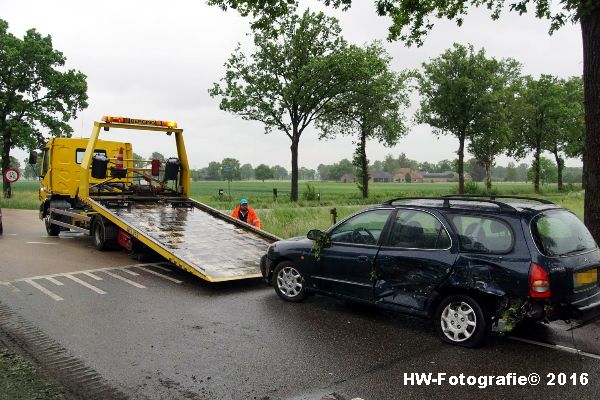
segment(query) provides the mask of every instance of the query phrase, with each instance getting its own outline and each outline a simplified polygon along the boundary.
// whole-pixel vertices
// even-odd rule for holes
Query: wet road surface
[[[518,335],[537,341],[577,348],[591,354],[583,356],[494,335],[485,348],[472,350],[442,344],[436,337],[430,322],[314,295],[300,304],[285,303],[259,280],[209,285],[184,272],[167,268],[162,264],[136,264],[121,252],[99,253],[83,237],[45,239],[42,225],[32,212],[4,210],[5,237],[0,238],[0,281],[7,284],[0,285],[0,330],[19,343],[52,372],[66,383],[75,381],[87,398],[180,399],[362,399],[367,400],[459,396],[463,398],[562,398],[576,396],[581,399],[596,398],[600,388],[600,360],[592,356],[600,353],[600,329],[596,324],[569,331],[570,326],[558,324],[533,328]],[[428,386],[411,381],[412,373],[445,373],[445,380],[451,375],[540,375],[540,385],[491,386],[486,388],[452,385],[448,381]],[[567,382],[561,386],[560,372],[566,374]],[[557,374],[553,386],[548,386],[552,373]],[[582,374],[587,374],[587,385],[582,385]]]

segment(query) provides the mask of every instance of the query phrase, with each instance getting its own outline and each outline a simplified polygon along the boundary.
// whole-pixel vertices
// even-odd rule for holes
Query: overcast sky
[[[76,136],[89,136],[93,121],[105,115],[174,120],[184,129],[190,166],[198,168],[227,157],[237,158],[242,163],[280,165],[290,169],[289,139],[281,131],[265,135],[260,122],[246,121],[218,109],[219,100],[209,97],[207,90],[224,75],[223,64],[238,42],[250,45],[248,21],[232,10],[225,12],[216,7],[209,7],[201,0],[144,1],[110,0],[99,2],[56,0],[0,0],[0,18],[8,20],[10,32],[21,38],[28,28],[35,28],[42,34],[52,36],[54,47],[66,54],[68,67],[80,70],[88,76],[89,105],[72,124]],[[469,15],[461,29],[451,22],[439,21],[421,48],[407,48],[399,42],[383,44],[393,57],[393,69],[417,68],[424,62],[437,56],[456,42],[486,49],[488,56],[500,58],[512,57],[521,62],[525,73],[537,76],[543,73],[566,77],[582,74],[582,49],[579,25],[568,25],[552,36],[548,35],[548,22],[538,20],[530,15],[505,14],[499,21],[491,21],[488,11],[475,9]],[[451,136],[436,138],[427,125],[412,125],[409,135],[390,149],[373,142],[367,148],[369,160],[383,159],[388,152],[396,156],[402,152],[412,159],[431,162],[456,158],[457,140]],[[364,44],[378,39],[385,41],[389,19],[377,16],[372,1],[356,0],[348,12],[327,9],[315,1],[305,1],[315,9],[322,9],[339,18],[344,37],[351,43]],[[351,137],[319,142],[315,130],[309,129],[302,135],[299,153],[299,165],[315,169],[319,163],[331,164],[345,158],[351,159],[354,148]],[[144,138],[112,132],[102,137],[130,140],[138,154],[149,156],[152,151],[159,151],[168,156],[175,154],[170,142],[154,134]],[[567,160],[569,167],[582,165],[578,160]],[[501,156],[497,163],[504,166],[510,159]],[[409,119],[416,108],[418,99],[414,98]],[[21,160],[25,153],[17,153]]]

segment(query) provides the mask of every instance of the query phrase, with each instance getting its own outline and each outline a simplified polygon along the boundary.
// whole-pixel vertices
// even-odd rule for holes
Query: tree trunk
[[[292,202],[298,202],[298,153],[299,135],[297,131],[297,127],[295,125],[293,128],[293,135],[292,144],[290,148],[291,150],[292,161],[291,182],[291,196],[290,198]]]
[[[535,151],[534,160],[534,189],[535,193],[540,193],[540,161],[541,151],[540,147],[537,147]]]
[[[360,150],[360,164],[361,168],[362,190],[362,195],[364,199],[368,198],[368,185],[369,179],[368,162],[366,154],[366,134],[363,132],[361,132]]]
[[[4,143],[2,151],[2,164],[1,168],[2,176],[1,178],[3,182],[3,194],[4,198],[11,198],[12,192],[10,183],[4,180],[4,172],[9,168],[10,164],[10,151],[11,145],[10,136],[5,134],[3,139]]]
[[[486,174],[486,188],[488,193],[491,193],[492,184],[491,173],[491,168],[492,162],[485,162],[484,165],[485,170]]]
[[[558,190],[561,191],[563,190],[563,177],[564,161],[560,156],[558,149],[554,149],[553,154],[554,154],[557,166],[558,178]]]
[[[458,164],[459,184],[459,194],[464,194],[464,152],[465,136],[464,134],[459,136]]]
[[[600,103],[600,7],[596,6],[590,13],[581,17],[581,22],[583,49],[583,73],[586,131],[584,153],[583,157],[584,163],[585,202],[584,207],[584,221],[597,243],[600,243],[600,197]]]

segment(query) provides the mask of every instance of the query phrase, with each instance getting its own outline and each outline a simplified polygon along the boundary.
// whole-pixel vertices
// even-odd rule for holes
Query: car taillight
[[[533,298],[550,298],[551,294],[550,284],[549,279],[548,273],[538,264],[532,262],[529,272],[529,296]]]

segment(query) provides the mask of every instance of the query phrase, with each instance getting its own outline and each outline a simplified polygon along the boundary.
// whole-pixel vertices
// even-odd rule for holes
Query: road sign
[[[17,182],[20,176],[19,172],[15,169],[13,168],[9,168],[5,170],[4,174],[4,178],[8,183],[12,183]]]
[[[232,171],[232,167],[224,167],[223,169],[224,173],[231,173]]]

